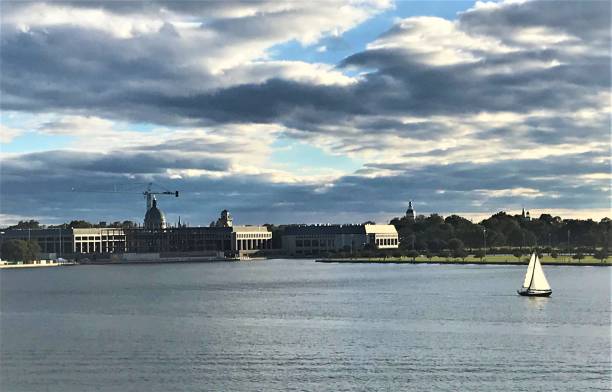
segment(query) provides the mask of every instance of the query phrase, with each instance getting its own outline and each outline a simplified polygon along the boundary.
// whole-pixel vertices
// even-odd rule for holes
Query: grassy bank
[[[332,258],[324,259],[318,259],[317,262],[363,263],[420,263],[425,264],[429,263],[434,264],[478,264],[509,265],[516,265],[527,264],[529,261],[529,256],[523,256],[520,260],[513,256],[509,255],[491,255],[483,259],[479,259],[472,256],[469,256],[464,259],[436,257],[429,258],[423,257],[418,257],[414,260],[408,257],[367,258],[348,258],[336,259]],[[542,264],[555,265],[600,266],[612,266],[612,258],[608,258],[602,262],[596,259],[591,256],[587,256],[579,261],[566,256],[561,256],[554,258],[544,255],[541,259]]]

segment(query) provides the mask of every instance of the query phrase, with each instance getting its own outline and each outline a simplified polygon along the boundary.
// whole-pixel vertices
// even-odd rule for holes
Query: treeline
[[[513,249],[536,248],[555,250],[582,251],[586,253],[592,253],[599,249],[609,249],[612,242],[612,224],[610,218],[605,218],[598,222],[592,220],[564,219],[544,213],[538,218],[529,219],[521,215],[509,215],[502,211],[476,224],[458,215],[452,215],[445,218],[436,214],[427,216],[420,215],[413,220],[406,217],[392,219],[390,223],[396,227],[400,240],[400,247],[404,250],[429,251],[434,252],[461,247],[472,249],[481,249],[488,248],[490,253],[496,251],[513,254]]]
[[[37,241],[33,240],[24,240],[10,239],[12,240],[3,241],[0,250],[3,260],[14,261],[30,262],[39,259],[40,247]]]

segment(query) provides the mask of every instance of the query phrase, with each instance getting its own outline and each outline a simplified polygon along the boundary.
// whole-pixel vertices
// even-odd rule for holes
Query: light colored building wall
[[[282,248],[285,253],[293,255],[317,255],[322,253],[343,251],[350,252],[359,251],[368,246],[375,249],[391,249],[398,248],[399,243],[397,231],[393,225],[312,225],[306,226],[289,227],[282,238]]]
[[[268,231],[268,228],[264,226],[232,226],[232,251],[241,254],[254,253],[261,250],[271,249],[272,245],[272,232]]]
[[[120,228],[84,228],[80,229],[73,229],[73,252],[77,254],[80,253],[124,253],[126,250],[126,240],[124,231]]]
[[[394,249],[398,248],[399,244],[399,239],[397,231],[394,225],[364,225],[364,228],[368,237],[368,243],[373,247],[377,249]]]

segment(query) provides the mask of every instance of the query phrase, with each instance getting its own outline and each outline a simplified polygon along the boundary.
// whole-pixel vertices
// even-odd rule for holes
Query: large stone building
[[[232,226],[231,216],[227,211],[223,211],[220,221],[224,223],[214,227],[188,227],[181,225],[174,227],[168,226],[163,212],[159,209],[154,199],[151,207],[146,213],[143,227],[127,228],[114,228],[20,229],[6,230],[0,233],[0,242],[11,239],[32,240],[37,241],[45,257],[90,258],[95,255],[99,258],[109,257],[114,254],[143,253],[178,254],[199,254],[233,256],[247,255],[270,249],[272,245],[272,233],[265,226]]]
[[[291,255],[316,255],[341,251],[352,252],[365,249],[393,249],[399,247],[398,233],[393,225],[361,224],[363,225],[297,225],[287,226],[284,230],[282,238],[282,248],[284,253]]]
[[[67,257],[79,254],[125,253],[126,249],[126,237],[123,229],[119,228],[55,228],[51,229],[20,229],[6,230],[0,233],[0,243],[9,239],[32,240],[37,242],[41,250],[41,253],[45,255],[55,255],[55,257]]]

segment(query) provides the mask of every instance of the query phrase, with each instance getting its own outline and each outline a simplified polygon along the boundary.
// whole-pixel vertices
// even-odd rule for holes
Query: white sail
[[[536,257],[533,274],[533,278],[530,286],[527,286],[532,290],[550,290],[551,288],[546,278],[539,259],[536,255]]]
[[[536,256],[534,252],[531,257],[525,277],[523,285],[524,288],[529,288],[532,282],[532,279],[535,265],[536,261]]]

